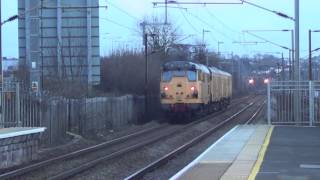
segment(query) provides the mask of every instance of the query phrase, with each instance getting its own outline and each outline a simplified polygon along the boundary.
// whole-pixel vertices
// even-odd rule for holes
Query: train
[[[219,69],[214,67],[210,67],[200,64],[188,61],[171,61],[162,65],[161,72],[160,93],[161,109],[168,115],[177,115],[186,114],[193,115],[199,113],[208,113],[225,108],[230,104],[232,93],[232,75]]]
[[[248,78],[248,84],[247,84],[249,92],[251,93],[258,94],[266,94],[267,92],[267,86],[271,81],[272,79],[270,77],[266,76],[250,76],[252,77]]]

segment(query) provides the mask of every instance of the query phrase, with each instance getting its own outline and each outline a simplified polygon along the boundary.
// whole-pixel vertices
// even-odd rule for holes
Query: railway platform
[[[213,180],[217,179],[228,180],[243,180],[247,179],[266,180],[274,179],[283,180],[316,180],[320,179],[320,127],[314,127],[279,126],[257,125],[239,125],[228,132],[193,161],[171,178],[171,180],[180,179],[178,180],[200,179],[204,180],[208,179]]]
[[[0,128],[0,169],[8,168],[22,164],[36,159],[37,157],[38,144],[40,139],[40,134],[45,131],[46,128],[42,127],[35,127],[37,128],[29,127],[15,127],[11,128]]]

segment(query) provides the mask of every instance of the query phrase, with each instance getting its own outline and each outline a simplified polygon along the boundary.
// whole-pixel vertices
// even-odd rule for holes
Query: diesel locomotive
[[[173,62],[168,62],[163,65],[161,70],[160,95],[162,109],[168,114],[180,114],[189,113],[193,114],[197,112],[210,112],[224,108],[230,104],[232,93],[232,75],[214,67],[209,67],[204,65],[186,61],[171,61]]]

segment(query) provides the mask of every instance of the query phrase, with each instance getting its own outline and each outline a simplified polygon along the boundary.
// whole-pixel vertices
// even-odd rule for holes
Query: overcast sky
[[[181,35],[196,35],[183,41],[185,43],[193,43],[197,40],[202,40],[202,29],[211,31],[205,34],[206,41],[209,45],[209,51],[217,51],[218,41],[225,42],[219,46],[222,53],[229,53],[233,52],[240,55],[252,55],[259,52],[264,53],[284,52],[286,57],[288,53],[280,48],[268,43],[264,43],[256,45],[244,45],[232,43],[235,41],[262,41],[242,32],[244,30],[275,29],[291,29],[295,26],[292,20],[285,19],[268,12],[249,5],[182,5],[180,6],[174,5],[169,6],[180,8],[169,8],[169,19],[174,26],[178,26]],[[108,9],[100,8],[100,35],[101,55],[107,55],[113,49],[120,47],[124,47],[133,48],[141,46],[142,41],[140,36],[137,32],[139,23],[144,17],[151,16],[155,16],[164,17],[164,7],[153,8],[152,0],[100,0],[100,5],[108,5]],[[320,0],[302,0],[300,4],[301,57],[306,57],[308,48],[308,29],[320,29]],[[18,22],[11,22],[3,25],[3,55],[7,57],[18,57]],[[294,15],[294,0],[252,0],[250,1],[267,8],[285,13],[293,17]],[[291,47],[291,37],[289,32],[258,32],[257,35],[284,46]],[[17,0],[2,0],[2,18],[3,20],[17,13]],[[320,47],[320,33],[313,33],[313,44],[314,49]],[[192,2],[237,2],[239,0],[193,0]],[[189,2],[192,0],[181,0],[178,2]]]

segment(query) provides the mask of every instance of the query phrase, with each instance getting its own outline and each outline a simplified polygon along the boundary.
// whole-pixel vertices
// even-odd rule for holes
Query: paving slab
[[[187,171],[178,178],[180,180],[218,180],[224,174],[226,170],[231,164],[232,163],[200,163],[193,166]]]
[[[253,126],[255,129],[254,133],[253,133],[240,153],[229,168],[227,170],[221,178],[221,180],[247,180],[250,175],[254,166],[255,166],[257,160],[262,146],[269,130],[271,126]]]

